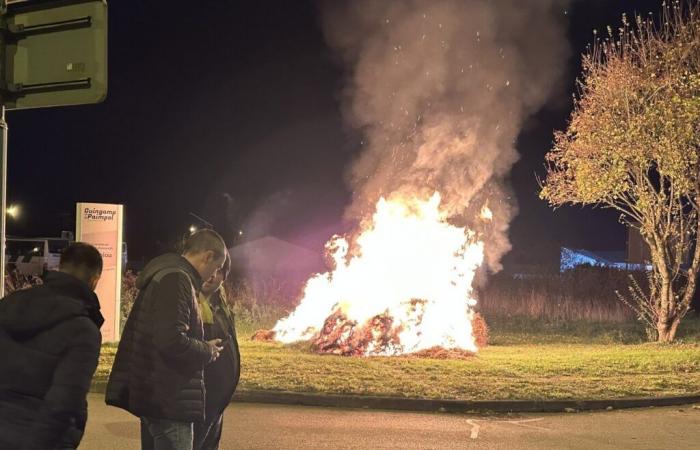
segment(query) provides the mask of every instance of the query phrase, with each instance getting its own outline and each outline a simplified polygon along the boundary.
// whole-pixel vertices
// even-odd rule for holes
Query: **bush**
[[[250,337],[257,330],[262,328],[269,329],[282,317],[291,312],[278,301],[282,298],[279,290],[275,288],[275,284],[271,282],[265,285],[266,289],[254,288],[245,280],[233,282],[227,282],[225,286],[226,299],[235,316],[237,332],[241,336]]]
[[[620,270],[594,267],[581,267],[559,274],[546,274],[522,278],[514,278],[506,274],[499,274],[491,278],[486,286],[478,292],[478,309],[487,319],[520,317],[556,323],[577,321],[614,322],[618,323],[635,321],[636,317],[635,312],[620,302],[615,291],[626,292],[629,284],[629,272]],[[646,278],[642,272],[634,276],[641,282]]]
[[[4,282],[5,286],[5,295],[8,295],[18,290],[26,289],[43,283],[40,277],[35,275],[26,275],[22,274],[15,268],[10,268],[6,267],[5,272],[5,278]]]
[[[122,277],[121,287],[120,308],[121,315],[120,326],[123,329],[126,320],[132,308],[139,291],[136,286],[137,274],[130,270],[127,270]]]

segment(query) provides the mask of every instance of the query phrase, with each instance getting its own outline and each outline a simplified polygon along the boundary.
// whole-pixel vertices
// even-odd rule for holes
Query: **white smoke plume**
[[[349,170],[348,178],[355,197],[346,214],[351,218],[360,219],[369,217],[379,196],[418,195],[427,198],[436,190],[442,194],[444,207],[455,224],[479,228],[476,219],[486,201],[494,214],[494,222],[485,229],[486,263],[491,270],[500,270],[500,258],[509,250],[508,227],[517,210],[506,181],[511,168],[518,158],[515,141],[527,116],[541,108],[558,84],[569,55],[563,10],[566,2],[555,0],[354,0],[346,2],[327,2],[323,4],[323,27],[329,45],[338,51],[348,68],[349,80],[344,94],[343,105],[349,124],[362,130],[365,136],[363,152]]]

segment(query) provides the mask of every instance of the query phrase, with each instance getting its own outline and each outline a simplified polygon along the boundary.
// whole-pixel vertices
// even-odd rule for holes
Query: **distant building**
[[[561,248],[560,269],[561,272],[573,269],[578,266],[591,266],[613,268],[623,270],[651,270],[651,265],[642,263],[635,263],[627,261],[627,253],[624,251],[595,251],[563,247]]]
[[[624,270],[636,270],[647,271],[652,270],[651,261],[651,253],[648,245],[643,239],[638,229],[633,227],[627,226],[627,236],[626,249],[621,251],[594,251],[583,249],[578,249],[567,247],[561,247],[560,268],[561,272],[583,265],[612,268]]]

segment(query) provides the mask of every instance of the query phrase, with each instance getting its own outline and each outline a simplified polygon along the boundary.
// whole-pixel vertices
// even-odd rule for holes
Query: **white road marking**
[[[544,427],[533,425],[530,423],[544,420],[544,418],[530,418],[532,419],[514,420],[483,419],[468,419],[467,422],[471,427],[470,438],[474,440],[479,438],[480,426],[478,422],[490,422],[496,424],[508,424],[530,429],[542,431],[551,431],[551,429]]]
[[[479,432],[480,428],[480,425],[476,423],[476,420],[470,419],[466,422],[472,426],[470,437],[472,439],[477,439],[478,437]]]
[[[532,419],[505,421],[507,423],[531,429],[546,431],[551,431],[548,428],[531,425],[528,423],[540,421],[544,420],[544,418],[534,418]]]

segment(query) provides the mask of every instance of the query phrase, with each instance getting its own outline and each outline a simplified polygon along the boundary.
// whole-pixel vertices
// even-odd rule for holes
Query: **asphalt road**
[[[700,406],[653,408],[588,413],[528,414],[505,416],[491,416],[358,410],[239,403],[232,405],[226,412],[221,450],[234,449],[465,449],[593,449],[598,450],[611,449],[700,449]],[[138,420],[124,411],[105,405],[101,394],[91,394],[89,398],[90,416],[81,450],[116,450],[139,449],[139,431]]]

